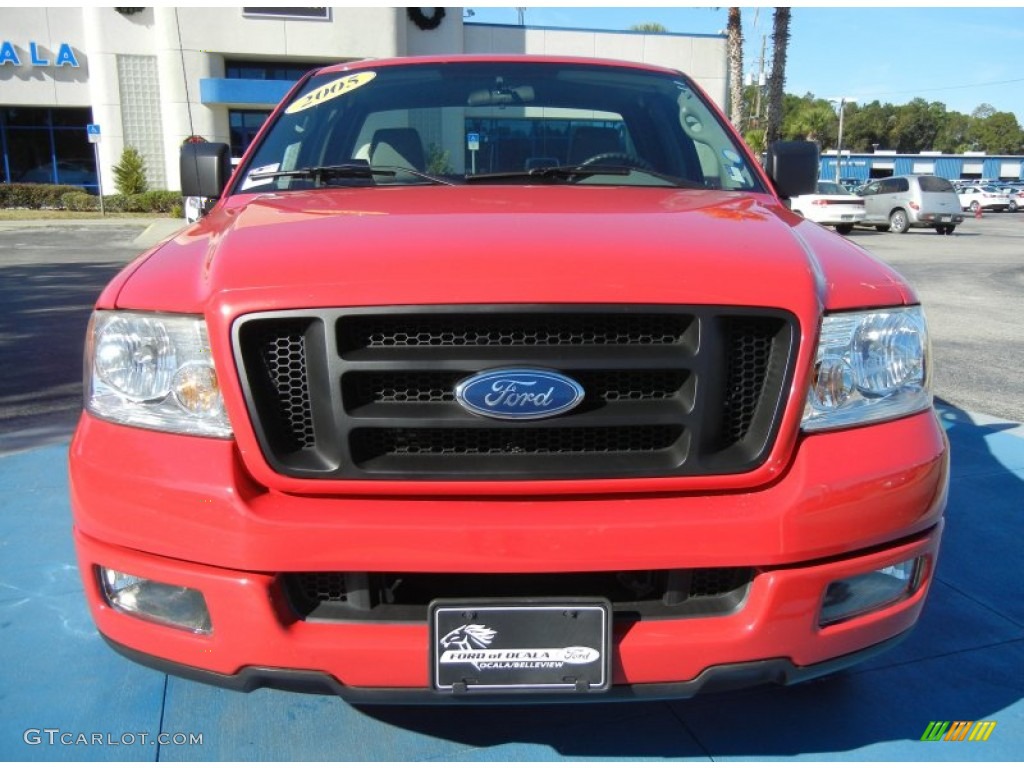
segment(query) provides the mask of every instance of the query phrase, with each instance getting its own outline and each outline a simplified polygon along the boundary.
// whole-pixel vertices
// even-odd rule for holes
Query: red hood
[[[811,317],[823,306],[834,309],[904,303],[915,299],[897,275],[857,247],[785,211],[770,197],[711,191],[595,187],[433,186],[329,190],[236,197],[149,255],[123,285],[115,301],[118,307],[185,312],[240,312],[294,307],[416,304],[515,303],[631,303],[716,304],[784,307]]]

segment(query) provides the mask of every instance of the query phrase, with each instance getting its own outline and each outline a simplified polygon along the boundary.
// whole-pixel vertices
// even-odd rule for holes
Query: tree
[[[971,113],[971,117],[977,119],[985,119],[995,114],[996,112],[995,108],[991,105],[987,103],[982,103]]]
[[[1024,147],[1024,134],[1014,114],[1007,112],[997,112],[993,111],[982,118],[973,118],[969,135],[980,147],[990,154],[1013,154],[1020,153]]]
[[[816,99],[811,93],[801,98],[788,95],[784,99],[783,122],[780,137],[787,139],[812,140],[819,142],[823,148],[835,145],[837,141],[838,127],[837,115],[830,102],[824,99]]]
[[[768,98],[764,145],[768,146],[779,138],[782,124],[786,61],[789,37],[790,7],[776,7],[774,12],[772,39],[773,43],[772,68],[768,83]]]
[[[844,145],[852,151],[859,152],[871,151],[876,147],[883,149],[895,148],[891,138],[896,119],[896,108],[889,104],[883,105],[876,100],[867,104],[851,104],[847,108],[844,124]]]
[[[971,140],[970,136],[972,123],[972,119],[968,116],[957,112],[949,112],[945,117],[935,141],[935,149],[947,154],[958,154],[971,150]]]
[[[876,149],[895,150],[905,154],[933,150],[955,155],[967,151],[983,151],[989,154],[1024,154],[1024,130],[1013,113],[999,112],[991,105],[982,104],[969,115],[948,111],[944,104],[917,98],[904,105],[883,104],[876,100],[866,104],[846,103],[843,147],[853,152],[870,152]],[[829,101],[808,93],[801,97],[784,94],[778,138],[818,140],[825,149],[836,146],[838,119]],[[765,132],[753,124],[743,136],[752,148],[763,149]],[[746,104],[749,109],[757,89],[748,87],[745,92]]]
[[[744,118],[743,78],[743,40],[741,22],[741,12],[739,7],[729,7],[728,11],[727,34],[727,44],[730,91],[730,119],[734,127],[738,130],[742,129]]]
[[[930,104],[921,98],[916,98],[899,109],[890,137],[893,144],[892,148],[900,152],[911,153],[933,149],[940,129],[940,122],[945,114],[945,107],[937,103]]]
[[[148,188],[144,160],[136,149],[131,146],[125,146],[119,163],[113,167],[115,182],[115,188],[120,195],[131,195],[146,192]]]
[[[644,22],[646,23],[635,24],[630,27],[630,30],[645,33],[664,33],[668,31],[665,26],[657,22]]]

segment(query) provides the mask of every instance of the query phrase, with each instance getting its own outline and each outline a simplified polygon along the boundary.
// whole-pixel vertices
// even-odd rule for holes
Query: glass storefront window
[[[240,158],[244,153],[271,112],[267,110],[229,110],[230,135],[231,157]]]
[[[225,64],[225,76],[229,79],[278,80],[297,81],[308,71],[326,65],[322,63],[291,63],[255,61],[227,60]]]
[[[98,187],[93,148],[88,141],[86,126],[91,120],[91,110],[87,108],[35,108],[7,107],[0,109],[0,146],[3,152],[3,181],[9,183],[57,183],[82,187],[91,192],[98,192]]]

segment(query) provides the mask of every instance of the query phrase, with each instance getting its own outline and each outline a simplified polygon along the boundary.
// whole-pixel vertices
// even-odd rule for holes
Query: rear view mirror
[[[778,195],[783,198],[790,198],[798,195],[815,193],[819,172],[819,148],[817,143],[806,141],[777,141],[770,146],[766,159],[766,172],[774,184]]]
[[[480,90],[470,93],[467,104],[469,106],[504,106],[532,103],[536,95],[532,86],[520,86],[511,88],[501,87],[490,90]]]
[[[229,145],[220,143],[190,143],[181,146],[180,161],[181,189],[183,197],[219,198],[226,186],[232,171]]]

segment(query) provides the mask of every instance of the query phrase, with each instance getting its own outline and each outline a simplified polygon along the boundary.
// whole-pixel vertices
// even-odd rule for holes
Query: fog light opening
[[[919,557],[888,566],[874,571],[849,577],[830,583],[824,592],[818,624],[823,627],[863,615],[897,603],[911,596],[919,588],[923,572],[923,558]]]
[[[211,634],[212,624],[205,600],[201,592],[190,588],[158,582],[104,567],[97,567],[97,576],[105,599],[112,608],[139,618],[200,634]]]

